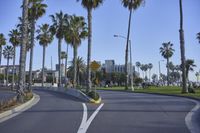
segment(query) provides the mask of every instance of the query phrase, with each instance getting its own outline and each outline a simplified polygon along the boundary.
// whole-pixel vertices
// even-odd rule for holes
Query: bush
[[[98,100],[100,97],[98,93],[94,91],[90,91],[87,95],[91,98],[95,100]]]

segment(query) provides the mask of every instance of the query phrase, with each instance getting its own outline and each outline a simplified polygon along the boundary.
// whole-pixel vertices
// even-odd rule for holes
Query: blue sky
[[[174,64],[180,64],[180,60],[179,28],[179,0],[146,0],[145,5],[141,7],[133,13],[131,28],[131,34],[130,38],[132,42],[133,62],[139,61],[142,63],[153,63],[153,68],[152,73],[158,74],[158,61],[163,59],[159,52],[162,43],[165,42],[171,41],[174,45],[175,52],[173,56],[170,60],[174,62]],[[105,0],[102,6],[93,11],[92,29],[93,33],[92,42],[92,60],[97,60],[103,62],[107,59],[114,59],[117,64],[124,64],[125,45],[126,41],[121,38],[114,38],[113,35],[118,34],[125,36],[127,35],[128,19],[129,12],[121,4],[121,0]],[[185,40],[186,54],[186,58],[195,60],[196,67],[194,72],[199,71],[200,65],[200,45],[196,39],[196,33],[200,31],[200,18],[199,14],[200,10],[200,0],[183,0],[184,22]],[[18,18],[22,13],[20,6],[23,0],[0,0],[0,33],[5,33],[7,40],[7,44],[9,44],[7,35],[11,29],[13,29],[18,22]],[[82,8],[80,2],[78,3],[74,0],[45,0],[45,2],[48,6],[46,14],[37,22],[37,26],[44,23],[52,24],[49,15],[54,14],[62,10],[63,12],[71,15],[74,14],[85,17],[87,22],[87,14],[86,10]],[[46,61],[46,66],[50,69],[51,61],[51,56],[53,56],[53,64],[57,63],[57,40],[55,37],[53,43],[47,48]],[[33,69],[40,69],[42,65],[42,47],[36,42],[34,53]],[[86,60],[87,54],[87,39],[79,46],[78,55],[82,57]],[[161,63],[161,71],[166,74],[165,65],[166,61]],[[69,60],[72,60],[73,55],[71,47],[69,50]],[[196,79],[194,75],[196,73],[191,73],[189,77],[193,80]],[[17,62],[19,62],[19,47],[17,50]],[[62,49],[65,50],[67,45],[63,42]],[[6,60],[4,58],[1,64],[6,64]],[[29,56],[27,58],[27,67],[28,69]]]

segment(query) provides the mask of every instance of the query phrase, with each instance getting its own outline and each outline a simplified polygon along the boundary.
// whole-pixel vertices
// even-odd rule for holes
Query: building
[[[14,74],[17,75],[19,74],[19,65],[15,65],[15,67],[13,70],[13,65],[9,65],[8,68],[8,73],[11,74],[12,74],[14,70]],[[1,65],[0,68],[0,74],[5,74],[7,70],[7,65]]]
[[[110,73],[114,72],[115,62],[114,60],[105,60],[105,66],[104,64],[105,70],[106,73]]]

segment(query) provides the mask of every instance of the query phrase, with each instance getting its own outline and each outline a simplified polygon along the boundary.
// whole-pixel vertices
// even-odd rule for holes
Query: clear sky
[[[175,64],[180,64],[180,60],[179,27],[179,0],[146,0],[145,5],[141,7],[136,11],[135,10],[132,17],[131,34],[130,38],[132,42],[133,62],[139,61],[142,63],[153,63],[153,68],[152,73],[158,74],[158,61],[163,59],[159,52],[162,43],[165,42],[171,41],[174,45],[175,52],[173,56],[170,60]],[[103,62],[107,59],[114,59],[117,64],[124,64],[125,45],[126,41],[121,38],[114,38],[113,35],[118,34],[125,36],[127,35],[128,19],[129,12],[121,4],[121,0],[104,0],[103,5],[93,11],[93,18],[92,22],[93,26],[92,47],[92,60],[97,60]],[[192,80],[196,79],[194,75],[196,71],[199,71],[200,67],[200,46],[196,38],[196,33],[200,31],[200,0],[183,0],[184,24],[185,36],[186,58],[195,60],[196,67],[194,72],[189,74]],[[22,0],[0,0],[0,33],[4,33],[7,39],[7,44],[9,44],[8,38],[8,34],[11,29],[13,29],[18,22],[18,18],[22,13],[21,8]],[[84,16],[87,22],[87,14],[86,10],[82,8],[81,4],[76,2],[76,0],[45,0],[45,2],[48,6],[46,14],[36,23],[39,25],[45,23],[51,24],[51,20],[49,16],[61,10],[65,13],[72,15],[73,14]],[[57,40],[55,37],[53,43],[47,48],[46,59],[46,65],[49,69],[51,65],[51,56],[53,56],[53,64],[57,63]],[[40,69],[42,65],[42,47],[36,42],[34,53],[33,69]],[[85,62],[87,58],[87,39],[79,46],[78,55],[84,58]],[[166,73],[165,65],[167,61],[161,62],[161,71]],[[69,50],[69,60],[72,60],[73,55],[72,52],[72,47]],[[17,50],[17,62],[19,62],[19,47]],[[62,50],[66,50],[66,45],[63,41]],[[4,58],[1,64],[6,64],[6,60]],[[27,67],[28,69],[29,56],[27,58]]]

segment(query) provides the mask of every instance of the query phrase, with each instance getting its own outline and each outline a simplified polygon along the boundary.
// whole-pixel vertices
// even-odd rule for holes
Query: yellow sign
[[[90,66],[92,71],[97,71],[100,67],[101,65],[95,61],[93,61],[93,63],[92,61]]]

